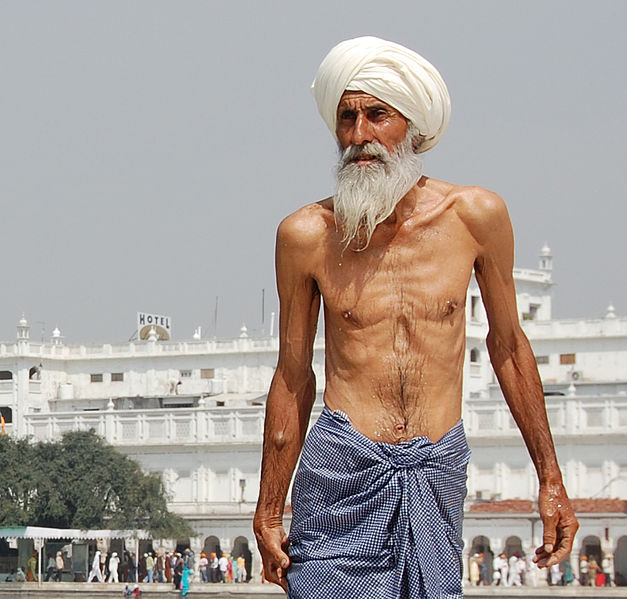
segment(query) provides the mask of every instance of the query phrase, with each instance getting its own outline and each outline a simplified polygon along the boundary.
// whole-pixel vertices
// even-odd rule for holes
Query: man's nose
[[[356,117],[353,129],[351,141],[352,145],[362,145],[366,143],[370,143],[374,141],[374,138],[372,125],[368,119],[363,115],[360,114]]]

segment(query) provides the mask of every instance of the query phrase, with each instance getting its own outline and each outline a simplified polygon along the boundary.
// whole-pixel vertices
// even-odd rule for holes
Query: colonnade
[[[514,554],[518,554],[524,557],[526,561],[526,584],[530,586],[542,586],[547,585],[547,571],[537,568],[532,560],[536,548],[542,544],[541,536],[535,538],[514,535],[506,536],[488,535],[478,535],[464,539],[463,562],[465,582],[469,580],[469,567],[471,559],[477,554],[483,554],[488,574],[488,581],[492,582],[493,558],[503,553],[509,558]],[[627,586],[627,533],[620,536],[585,534],[580,533],[576,535],[570,559],[571,567],[578,579],[581,557],[586,556],[589,560],[593,557],[600,566],[604,562],[611,575],[613,583],[623,586]],[[537,529],[540,536],[542,528],[541,524]],[[604,532],[609,533],[607,527]]]

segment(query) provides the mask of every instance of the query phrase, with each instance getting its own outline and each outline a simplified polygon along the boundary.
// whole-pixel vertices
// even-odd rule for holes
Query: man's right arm
[[[290,562],[287,553],[288,539],[282,524],[285,501],[291,478],[302,448],[315,396],[316,385],[312,367],[313,349],[320,302],[318,288],[310,272],[316,241],[309,219],[304,218],[304,209],[282,221],[277,234],[276,255],[277,284],[280,304],[279,355],[277,367],[269,390],[266,408],[260,490],[254,522],[254,530],[263,560],[265,578],[287,589],[285,575]]]

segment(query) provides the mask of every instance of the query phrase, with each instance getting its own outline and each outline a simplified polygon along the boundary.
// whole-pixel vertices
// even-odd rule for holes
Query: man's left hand
[[[555,564],[559,564],[571,552],[575,535],[578,529],[579,525],[563,485],[559,483],[548,483],[540,486],[538,505],[544,528],[543,535],[543,545],[536,549],[536,554],[533,559],[537,566],[543,568],[548,568]]]

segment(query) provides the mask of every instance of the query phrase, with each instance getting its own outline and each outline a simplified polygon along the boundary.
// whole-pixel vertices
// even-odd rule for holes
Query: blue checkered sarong
[[[462,599],[462,533],[463,503],[466,493],[466,468],[470,455],[461,421],[436,443],[423,436],[396,445],[373,441],[354,429],[345,413],[325,408],[306,440],[293,485],[292,498],[293,517],[290,532],[290,555],[292,564],[288,572],[289,599]]]

